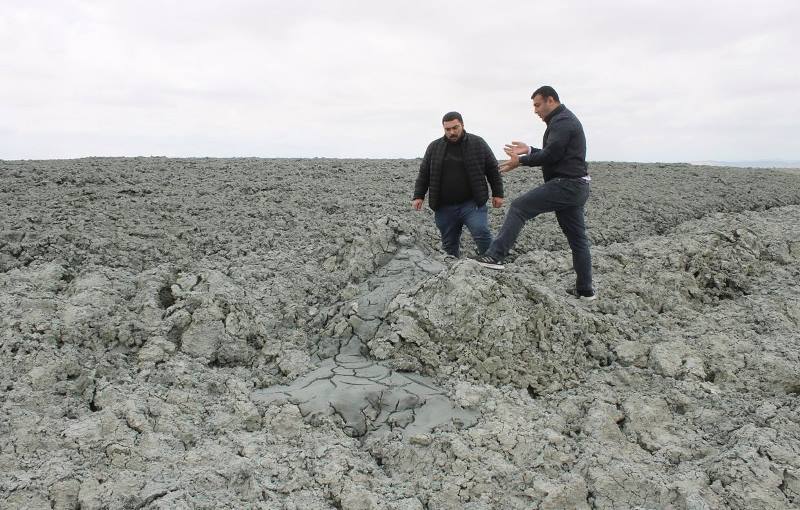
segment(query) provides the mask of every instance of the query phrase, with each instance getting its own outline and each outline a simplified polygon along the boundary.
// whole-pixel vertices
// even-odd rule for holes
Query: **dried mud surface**
[[[777,171],[628,163],[592,163],[593,194],[587,211],[599,299],[587,304],[562,292],[572,281],[569,252],[552,216],[546,215],[527,225],[505,272],[492,272],[442,254],[431,211],[411,212],[410,197],[418,160],[92,159],[0,163],[0,507],[33,509],[172,508],[367,509],[546,509],[573,508],[768,509],[800,506],[800,176]],[[509,199],[540,182],[538,170],[520,170],[505,178]],[[495,232],[505,209],[490,212]],[[464,252],[472,252],[472,241],[465,235]]]

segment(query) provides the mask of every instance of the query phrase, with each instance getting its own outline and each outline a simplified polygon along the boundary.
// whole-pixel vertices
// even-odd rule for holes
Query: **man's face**
[[[539,94],[538,94],[533,97],[533,107],[534,111],[543,121],[558,105],[554,98],[550,97],[546,98]]]
[[[452,142],[456,142],[460,138],[463,133],[463,124],[457,119],[449,121],[444,121],[443,126],[446,138]]]

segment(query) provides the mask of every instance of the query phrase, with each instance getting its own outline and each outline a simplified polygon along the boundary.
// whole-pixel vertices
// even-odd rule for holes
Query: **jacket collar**
[[[545,123],[549,125],[550,122],[553,117],[566,109],[564,105],[562,104],[561,104],[555,109],[544,119]]]

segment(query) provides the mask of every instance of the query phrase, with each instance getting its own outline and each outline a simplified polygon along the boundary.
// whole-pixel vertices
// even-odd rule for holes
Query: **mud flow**
[[[0,161],[0,507],[25,509],[206,508],[439,510],[603,508],[770,509],[800,506],[800,175],[773,170],[624,163],[591,163],[592,192],[587,211],[598,300],[585,303],[563,292],[574,283],[569,249],[552,214],[528,223],[503,272],[484,270],[469,259],[444,256],[431,210],[411,211],[410,200],[419,160],[89,158],[64,161]],[[522,170],[506,177],[507,202],[541,182],[539,172]],[[500,228],[506,207],[489,212],[493,233]],[[465,231],[461,252],[471,255],[475,246]]]

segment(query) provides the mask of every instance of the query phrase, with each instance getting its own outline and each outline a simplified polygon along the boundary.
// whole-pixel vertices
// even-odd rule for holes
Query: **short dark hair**
[[[455,111],[452,111],[445,114],[442,119],[442,123],[454,120],[458,120],[463,126],[463,119],[460,113],[459,113]]]
[[[553,87],[545,85],[540,87],[533,92],[531,99],[532,99],[537,95],[541,95],[545,99],[552,97],[556,102],[560,102],[559,97],[557,93]]]

